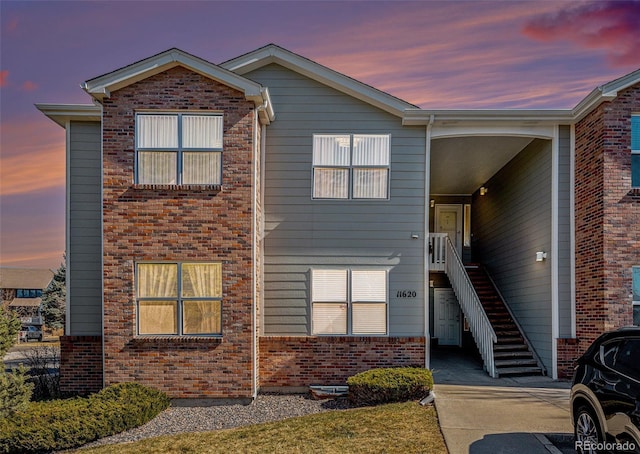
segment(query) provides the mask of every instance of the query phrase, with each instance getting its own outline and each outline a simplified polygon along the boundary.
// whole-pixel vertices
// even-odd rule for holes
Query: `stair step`
[[[538,367],[511,367],[507,368],[497,368],[498,376],[515,375],[542,375],[542,370]]]
[[[503,359],[495,360],[495,364],[497,368],[515,366],[521,367],[524,366],[537,366],[537,361],[532,358],[530,359]]]
[[[522,343],[524,346],[524,341],[522,337],[520,336],[512,336],[508,337],[498,337],[497,342],[499,344],[513,344]]]
[[[524,359],[528,359],[533,358],[533,354],[528,350],[520,349],[522,350],[508,351],[494,351],[494,359],[502,359],[511,358],[513,359],[517,358]]]
[[[528,350],[527,346],[523,343],[512,343],[510,344],[495,344],[493,348],[494,352],[501,351],[528,351]]]

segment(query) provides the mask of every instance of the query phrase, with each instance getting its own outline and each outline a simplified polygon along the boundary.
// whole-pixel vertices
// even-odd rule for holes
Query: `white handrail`
[[[429,271],[445,271],[446,255],[446,240],[448,236],[446,233],[429,233],[430,240],[429,245]]]
[[[486,370],[491,377],[496,378],[498,374],[495,366],[493,349],[494,345],[497,341],[497,337],[477,294],[470,280],[465,268],[452,243],[446,234],[444,242],[446,246],[445,263],[445,271],[448,276],[463,312],[470,326],[470,329],[484,362]]]

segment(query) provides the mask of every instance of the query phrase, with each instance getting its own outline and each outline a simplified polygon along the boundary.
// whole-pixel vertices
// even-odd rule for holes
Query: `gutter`
[[[430,336],[429,291],[429,243],[430,239],[429,234],[429,213],[430,207],[429,203],[430,195],[430,160],[432,127],[435,120],[435,115],[431,114],[426,128],[425,159],[425,169],[424,208],[425,212],[424,223],[425,221],[424,230],[423,248],[424,270],[423,288],[424,300],[424,326],[425,348],[425,368],[430,370]]]

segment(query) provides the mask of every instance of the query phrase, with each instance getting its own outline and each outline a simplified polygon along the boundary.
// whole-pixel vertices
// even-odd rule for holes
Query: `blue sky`
[[[424,108],[572,108],[595,87],[640,68],[640,1],[255,1],[185,1],[1,1],[0,8],[0,260],[2,266],[57,267],[64,251],[64,131],[35,109],[34,102],[86,103],[91,101],[79,86],[82,82],[175,46],[216,64],[272,42]]]

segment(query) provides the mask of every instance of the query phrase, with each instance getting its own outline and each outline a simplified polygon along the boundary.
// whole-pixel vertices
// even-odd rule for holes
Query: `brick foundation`
[[[99,391],[103,386],[102,336],[60,336],[60,388],[63,393],[76,393],[84,395]]]
[[[557,341],[557,346],[558,354],[557,358],[558,376],[559,379],[568,379],[572,378],[574,370],[575,362],[580,356],[588,345],[582,346],[578,339],[564,338],[559,338]]]
[[[259,384],[261,388],[304,387],[314,384],[343,384],[349,376],[372,368],[410,366],[425,366],[425,337],[298,337],[270,336],[260,338]]]

